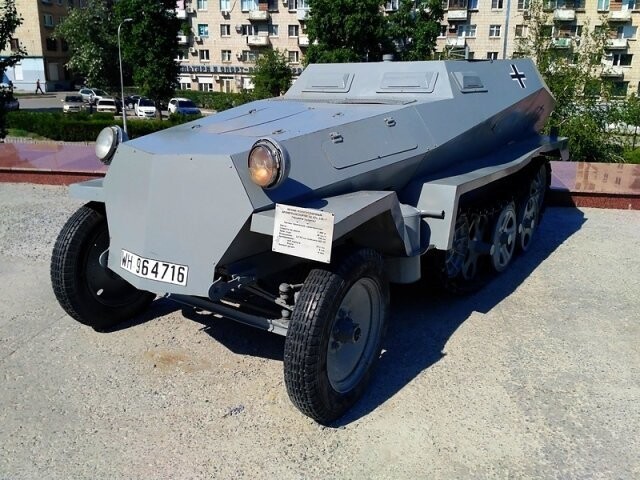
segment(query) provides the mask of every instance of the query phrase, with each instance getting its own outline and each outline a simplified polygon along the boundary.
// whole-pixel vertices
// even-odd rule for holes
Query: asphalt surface
[[[531,251],[477,294],[459,299],[430,294],[424,285],[394,289],[391,324],[378,371],[364,399],[334,428],[323,428],[297,412],[287,399],[282,376],[283,338],[207,315],[183,312],[167,301],[157,300],[146,315],[109,334],[100,334],[71,320],[56,303],[49,282],[49,254],[58,231],[77,205],[62,187],[0,184],[0,424],[0,479],[330,478],[379,479],[499,478],[640,479],[640,309],[637,290],[640,277],[640,211],[549,208]]]

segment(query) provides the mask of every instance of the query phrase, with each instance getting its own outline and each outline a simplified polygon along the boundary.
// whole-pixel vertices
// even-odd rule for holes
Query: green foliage
[[[389,14],[388,19],[388,32],[396,48],[396,54],[397,60],[406,61],[426,60],[432,57],[440,29],[440,23],[444,14],[441,0],[401,0],[398,10]]]
[[[8,45],[14,34],[17,27],[21,25],[23,21],[22,17],[17,12],[14,0],[4,0],[0,5],[0,43],[4,48]],[[12,88],[0,87],[0,140],[5,138],[7,134],[6,115],[6,103],[13,98],[13,93]],[[0,57],[0,73],[4,73],[8,67],[12,66],[19,62],[27,53],[22,47],[16,51],[12,51],[9,55]]]
[[[256,68],[253,76],[253,80],[255,87],[255,95],[260,98],[275,97],[285,92],[290,87],[292,78],[292,72],[287,59],[283,53],[276,49],[265,52],[265,54],[260,56],[256,63]]]
[[[70,59],[67,65],[73,71],[85,77],[86,83],[91,86],[105,88],[119,86],[119,71],[117,67],[118,56],[116,31],[117,33],[118,20],[110,6],[111,2],[107,0],[88,0],[85,7],[71,9],[63,22],[58,25],[55,30],[55,37],[66,41],[69,47]]]
[[[187,90],[181,90],[176,92],[175,96],[183,97],[190,99],[201,108],[211,109],[219,112],[257,99],[257,96],[252,92],[245,91],[238,93],[212,92],[207,92]]]
[[[84,141],[93,142],[103,128],[116,124],[121,125],[121,119],[115,121],[112,114],[89,114],[85,112],[70,114],[29,111],[16,111],[7,113],[7,123],[9,128],[33,133],[52,140],[63,141]],[[136,138],[160,130],[196,119],[198,117],[181,115],[172,115],[168,121],[152,120],[131,120],[127,122],[129,137]]]
[[[121,0],[115,4],[114,10],[118,19],[132,18],[133,21],[122,26],[121,41],[123,61],[132,66],[133,72],[133,80],[139,87],[140,94],[153,100],[158,104],[159,100],[171,97],[177,85],[177,80],[179,72],[179,64],[174,60],[178,55],[179,48],[177,41],[177,36],[181,30],[181,21],[176,18],[175,7],[175,0]],[[160,112],[158,108],[158,117]]]
[[[640,164],[640,148],[635,148],[637,149],[626,149],[623,154],[624,159],[626,163],[636,164]]]
[[[382,13],[383,0],[309,0],[310,16],[307,22],[307,31],[309,36],[310,44],[305,58],[307,63],[353,62],[361,61],[379,61],[384,53],[394,51],[386,29],[386,20]]]

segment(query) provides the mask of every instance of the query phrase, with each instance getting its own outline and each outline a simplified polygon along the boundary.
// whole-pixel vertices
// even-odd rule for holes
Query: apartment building
[[[615,92],[619,95],[638,93],[640,78],[640,48],[637,41],[637,26],[640,22],[640,0],[545,0],[544,11],[548,14],[550,34],[554,48],[570,50],[576,46],[577,40],[586,24],[593,28],[608,23],[609,37],[600,75],[613,83]],[[511,58],[518,50],[518,37],[527,36],[530,0],[445,0],[445,14],[437,44],[438,53],[450,58],[489,59]]]
[[[295,75],[302,72],[302,60],[309,41],[305,31],[305,21],[309,12],[307,0],[177,0],[177,17],[183,20],[183,26],[178,40],[182,48],[179,55],[180,69],[179,83],[181,89],[191,90],[232,92],[252,88],[252,76],[258,56],[266,49],[277,49],[285,54]]]
[[[21,91],[35,91],[37,80],[40,80],[42,89],[46,91],[68,89],[71,84],[71,76],[65,66],[69,59],[68,47],[65,42],[53,38],[54,27],[62,21],[67,14],[69,8],[78,4],[79,0],[16,0],[16,9],[23,19],[23,24],[17,28],[13,38],[0,55],[7,55],[21,47],[26,48],[27,54],[18,64],[8,69],[5,73],[8,79],[12,81],[16,90]]]

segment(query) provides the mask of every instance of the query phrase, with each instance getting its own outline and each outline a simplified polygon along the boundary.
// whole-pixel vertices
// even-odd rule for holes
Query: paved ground
[[[482,291],[465,299],[436,298],[415,288],[396,290],[391,325],[380,369],[365,399],[335,428],[323,428],[299,414],[288,402],[282,379],[283,339],[206,315],[187,318],[169,302],[157,301],[148,314],[115,332],[101,335],[70,320],[56,303],[49,285],[48,258],[56,233],[77,204],[66,198],[64,188],[0,184],[0,406],[0,479],[310,478],[382,478],[405,479],[491,478],[640,479],[640,309],[637,292],[640,275],[640,211],[549,209],[534,248]]]

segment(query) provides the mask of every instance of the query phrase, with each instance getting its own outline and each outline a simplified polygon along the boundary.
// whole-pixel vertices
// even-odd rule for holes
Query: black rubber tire
[[[285,342],[284,357],[284,378],[289,397],[294,405],[303,413],[321,424],[327,425],[339,418],[357,401],[364,391],[380,355],[382,339],[385,332],[389,309],[389,286],[384,271],[383,260],[379,254],[369,249],[361,249],[347,256],[334,271],[315,269],[309,273],[299,294],[293,313]],[[370,363],[362,377],[352,389],[342,393],[335,390],[331,385],[327,371],[327,354],[333,322],[343,299],[351,287],[361,278],[374,280],[380,294],[382,319],[379,333]]]
[[[97,252],[108,247],[108,230],[107,221],[101,205],[90,203],[77,210],[66,223],[60,233],[53,248],[50,272],[53,291],[62,308],[74,319],[99,331],[107,329],[134,317],[144,311],[155,298],[155,294],[137,289],[110,270],[99,266]],[[93,292],[89,285],[96,273],[105,280],[105,284],[111,287],[122,297],[118,300],[105,301]]]

